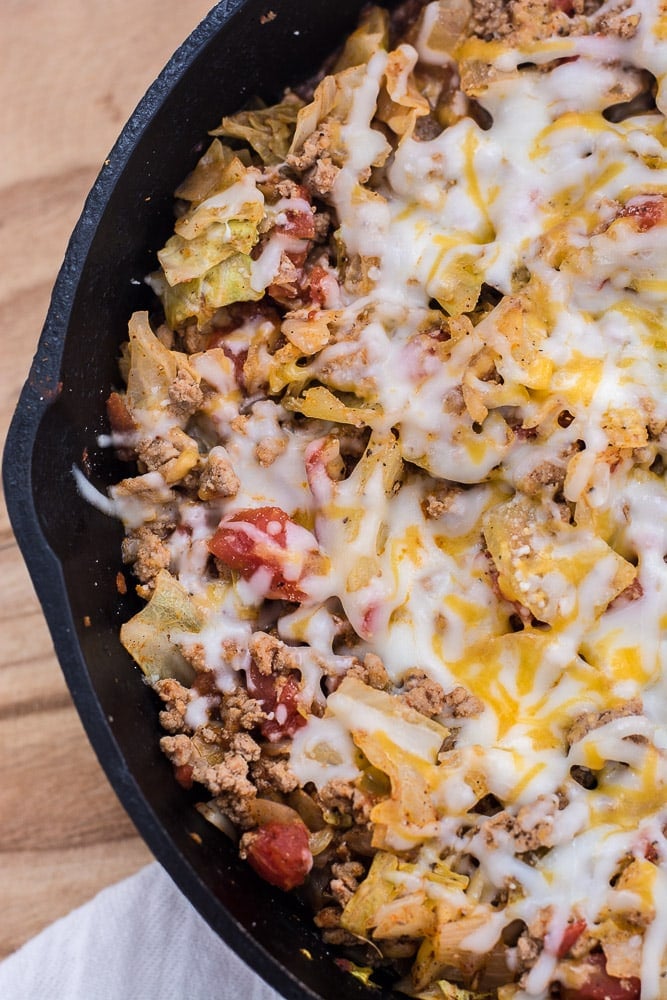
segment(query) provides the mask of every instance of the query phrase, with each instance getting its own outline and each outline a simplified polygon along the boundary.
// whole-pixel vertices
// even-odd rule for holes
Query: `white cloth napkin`
[[[280,1000],[279,994],[261,980],[218,938],[157,863],[152,863],[135,875],[103,891],[92,900],[51,925],[0,964],[0,999],[5,1000]]]

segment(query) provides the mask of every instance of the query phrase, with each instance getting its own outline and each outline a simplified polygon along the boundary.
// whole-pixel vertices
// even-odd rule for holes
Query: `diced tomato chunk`
[[[282,209],[280,222],[275,226],[275,231],[288,235],[296,239],[313,240],[316,234],[315,229],[314,210],[311,204],[308,190],[302,185],[297,185],[293,190],[288,200],[281,203]]]
[[[306,290],[311,304],[321,307],[330,306],[338,301],[340,290],[337,280],[333,273],[319,264],[314,264],[305,276],[307,284]]]
[[[317,552],[317,541],[313,535],[290,519],[283,509],[272,506],[239,510],[223,519],[209,543],[209,550],[226,565],[239,572],[242,577],[248,580],[260,571],[265,571],[265,579],[258,580],[264,596],[271,599],[282,599],[290,601],[302,601],[305,595],[298,584],[304,573],[307,554]]]
[[[315,225],[313,211],[308,211],[293,209],[286,209],[284,213],[285,221],[276,228],[277,230],[295,238],[312,240],[315,236]]]
[[[324,286],[325,281],[329,278],[329,273],[320,265],[313,266],[308,274],[308,285],[310,293],[310,301],[324,307],[326,299],[326,289]]]
[[[635,977],[620,979],[610,976],[606,970],[606,960],[603,953],[589,955],[586,959],[586,964],[593,967],[587,980],[579,988],[566,987],[562,988],[561,1000],[639,1000],[640,992],[640,980]]]
[[[557,951],[557,957],[560,959],[565,958],[573,946],[586,928],[586,921],[582,919],[571,922],[565,929],[560,944]]]
[[[245,837],[245,853],[249,863],[261,878],[284,891],[291,890],[304,882],[313,865],[313,859],[309,846],[309,837],[307,828],[302,822],[284,823],[275,821],[262,826]]]
[[[287,736],[292,737],[297,730],[305,725],[307,720],[299,709],[299,699],[300,685],[298,676],[294,673],[279,677],[263,674],[253,664],[250,668],[248,676],[248,689],[250,694],[259,701],[263,709],[270,717],[263,722],[260,728],[263,736],[269,740],[275,742]]]

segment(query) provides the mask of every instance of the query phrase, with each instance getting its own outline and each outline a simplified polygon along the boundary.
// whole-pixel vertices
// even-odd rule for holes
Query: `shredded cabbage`
[[[140,612],[122,626],[120,634],[121,642],[152,684],[158,679],[172,677],[186,684],[192,683],[194,672],[174,643],[176,633],[199,633],[203,623],[201,615],[185,589],[168,571],[162,570],[156,578],[154,590],[150,600]]]
[[[298,113],[304,103],[293,94],[290,99],[276,105],[266,108],[248,110],[223,117],[221,125],[211,131],[212,135],[223,136],[240,140],[249,144],[267,165],[277,164],[284,161],[292,141]]]

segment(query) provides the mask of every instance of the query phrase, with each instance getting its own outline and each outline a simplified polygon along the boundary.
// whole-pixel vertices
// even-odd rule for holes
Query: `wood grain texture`
[[[214,3],[208,0],[23,0],[3,0],[0,71],[0,325],[4,349],[0,382],[0,439],[3,443],[11,415],[27,372],[47,310],[50,293],[70,235],[93,179],[127,117],[168,58]],[[102,888],[140,869],[151,857],[115,797],[90,748],[54,656],[48,632],[10,527],[4,501],[0,496],[0,756],[0,957],[9,953],[50,922],[89,899]]]

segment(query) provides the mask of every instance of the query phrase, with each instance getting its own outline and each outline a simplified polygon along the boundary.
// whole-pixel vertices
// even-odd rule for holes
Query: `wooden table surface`
[[[0,385],[0,442],[4,442],[9,421],[36,346],[55,277],[86,194],[125,120],[173,51],[214,4],[211,0],[3,0],[0,59],[0,324],[3,352]],[[0,959],[52,921],[91,898],[100,889],[136,871],[152,859],[113,793],[87,741],[58,666],[44,620],[10,528],[4,501],[0,503]]]

